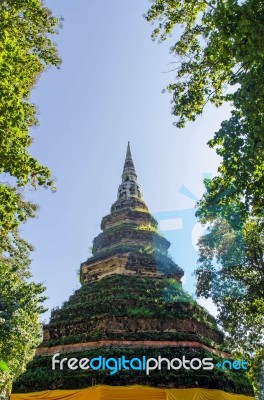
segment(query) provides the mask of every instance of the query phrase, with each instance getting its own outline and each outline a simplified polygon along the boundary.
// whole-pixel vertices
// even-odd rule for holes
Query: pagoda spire
[[[134,164],[132,157],[130,146],[130,143],[128,142],[125,161],[122,176],[122,182],[119,187],[118,192],[118,200],[120,200],[129,199],[135,197],[139,199],[143,198],[142,197],[142,192],[140,187],[137,181],[137,176]]]
[[[137,179],[137,177],[134,164],[132,157],[130,146],[130,142],[128,142],[126,156],[123,171],[122,178],[122,182],[126,181],[128,176],[134,177],[136,181]]]

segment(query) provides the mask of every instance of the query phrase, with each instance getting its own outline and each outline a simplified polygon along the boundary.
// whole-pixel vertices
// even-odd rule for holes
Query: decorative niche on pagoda
[[[102,232],[94,239],[92,252],[93,256],[85,262],[81,264],[81,282],[83,283],[103,278],[103,277],[114,274],[157,276],[170,276],[180,280],[183,275],[183,271],[174,263],[168,255],[168,250],[170,243],[158,233],[158,223],[149,212],[147,207],[142,198],[142,192],[137,180],[137,176],[132,157],[129,142],[122,175],[122,181],[118,189],[117,201],[112,205],[110,214],[102,218],[101,226]]]

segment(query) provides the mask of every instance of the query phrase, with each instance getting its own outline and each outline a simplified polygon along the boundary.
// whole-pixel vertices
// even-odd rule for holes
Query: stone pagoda
[[[102,218],[101,226],[102,232],[93,240],[92,257],[81,264],[80,271],[81,287],[58,309],[52,311],[50,321],[44,328],[43,340],[27,370],[14,384],[14,392],[34,392],[53,389],[78,389],[100,384],[115,386],[137,384],[165,388],[203,388],[220,389],[227,392],[252,395],[252,391],[244,372],[240,370],[217,368],[224,359],[230,360],[230,355],[225,347],[223,334],[218,328],[214,318],[183,291],[181,282],[184,272],[168,255],[170,243],[158,232],[158,223],[149,212],[143,198],[128,143],[124,167],[116,201],[112,206],[110,214]],[[57,353],[62,357],[86,358],[91,359],[95,357],[116,358],[123,356],[130,358],[156,358],[160,356],[170,359],[177,358],[195,359],[212,358],[216,367],[210,370],[199,369],[155,369],[147,375],[145,370],[130,370],[122,369],[113,375],[106,369],[90,370],[59,368],[52,370],[52,356]]]

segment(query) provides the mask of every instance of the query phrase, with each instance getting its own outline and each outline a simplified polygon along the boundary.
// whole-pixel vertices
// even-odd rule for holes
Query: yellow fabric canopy
[[[254,400],[254,397],[229,393],[219,390],[197,388],[185,389],[162,389],[136,385],[130,386],[112,386],[100,385],[84,389],[76,390],[53,390],[40,392],[11,394],[10,400]]]
[[[248,396],[242,395],[229,393],[219,390],[209,389],[195,388],[190,389],[172,389],[166,390],[166,400],[251,400],[256,398]]]

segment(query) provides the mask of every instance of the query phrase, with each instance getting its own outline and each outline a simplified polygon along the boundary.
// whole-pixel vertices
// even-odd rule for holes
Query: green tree
[[[263,222],[256,218],[248,219],[241,228],[234,229],[226,220],[218,218],[209,228],[206,234],[199,239],[199,266],[196,270],[197,284],[196,292],[198,296],[210,297],[217,306],[218,314],[218,321],[228,335],[229,343],[233,350],[247,358],[252,365],[251,377],[257,390],[259,382],[259,368],[261,364],[260,360],[263,355],[264,329],[264,262],[263,258],[264,248]]]
[[[60,62],[56,48],[51,40],[50,36],[56,33],[59,22],[51,13],[49,9],[43,6],[41,0],[3,0],[0,5],[0,91],[1,95],[0,102],[0,174],[5,174],[5,180],[12,176],[12,183],[15,188],[29,184],[33,186],[40,185],[52,186],[52,180],[48,168],[41,165],[29,152],[29,147],[33,141],[28,129],[37,125],[36,108],[30,101],[29,97],[33,87],[41,73],[50,65],[59,66]],[[21,197],[10,185],[1,182],[0,187],[1,212],[0,217],[0,237],[7,235],[12,227],[19,225],[21,221],[25,221],[27,214],[20,201]]]
[[[44,288],[41,284],[37,284],[29,280],[30,274],[28,267],[30,262],[29,255],[32,249],[27,242],[14,233],[16,247],[11,248],[12,257],[8,257],[0,256],[1,271],[0,280],[0,334],[1,338],[0,345],[0,359],[8,366],[0,371],[0,395],[11,391],[13,380],[25,370],[26,363],[33,357],[35,349],[41,340],[41,326],[39,322],[39,314],[44,311],[41,303],[46,299],[42,295]]]
[[[40,331],[39,314],[43,309],[41,305],[43,298],[42,293],[44,289],[42,285],[32,282],[29,269],[31,246],[19,236],[19,226],[29,218],[34,217],[37,207],[23,198],[21,189],[26,186],[32,186],[36,189],[38,185],[53,188],[53,182],[49,169],[41,165],[29,152],[32,139],[29,129],[37,125],[36,108],[30,100],[31,91],[41,73],[50,66],[60,66],[60,60],[55,46],[51,39],[59,27],[60,22],[40,0],[3,0],[0,4],[0,155],[0,264],[1,271],[0,278],[0,290],[1,294],[0,305],[0,355],[1,365],[8,368],[1,368],[0,375],[0,392],[10,391],[12,382],[25,368],[26,362],[32,357],[34,350],[41,338]]]
[[[157,22],[152,35],[153,40],[159,38],[161,42],[171,36],[175,27],[176,42],[171,46],[171,52],[175,57],[175,80],[165,89],[172,94],[172,113],[176,118],[175,126],[182,129],[188,121],[194,121],[203,111],[208,101],[218,107],[228,100],[233,106],[230,119],[222,122],[221,127],[209,142],[209,146],[215,149],[221,160],[217,176],[210,180],[205,180],[206,192],[198,204],[197,214],[201,221],[211,225],[206,235],[202,237],[199,243],[200,253],[200,265],[196,272],[198,280],[197,291],[198,295],[212,298],[218,309],[218,318],[232,341],[234,349],[256,356],[256,362],[253,366],[251,378],[258,381],[256,372],[264,353],[260,349],[263,344],[263,315],[264,311],[263,274],[263,226],[264,192],[263,187],[264,165],[264,137],[263,133],[264,119],[264,85],[263,81],[264,59],[264,0],[153,0],[152,5],[145,16],[148,21]]]
[[[262,223],[255,219],[248,220],[241,230],[234,230],[225,219],[218,219],[208,228],[208,232],[199,239],[199,266],[196,271],[197,281],[197,294],[206,298],[211,297],[218,308],[218,316],[219,322],[227,332],[231,334],[234,348],[238,350],[245,347],[248,352],[253,352],[255,344],[260,345],[264,339],[264,263],[263,259],[264,245],[264,239]]]
[[[202,208],[212,209],[215,214],[220,207],[235,202],[240,203],[242,217],[246,218],[252,207],[256,213],[263,213],[263,179],[264,165],[263,160],[264,86],[262,77],[264,68],[264,0],[182,0],[155,0],[145,16],[148,21],[158,21],[152,35],[153,39],[159,37],[162,42],[172,33],[174,27],[178,27],[178,39],[170,51],[176,56],[175,67],[175,81],[167,86],[167,90],[172,93],[172,113],[177,117],[176,126],[180,128],[185,126],[186,121],[192,121],[202,113],[207,102],[220,106],[224,101],[232,102],[234,108],[230,119],[223,122],[221,128],[209,143],[222,158],[218,176],[211,181],[208,192],[200,204]]]

